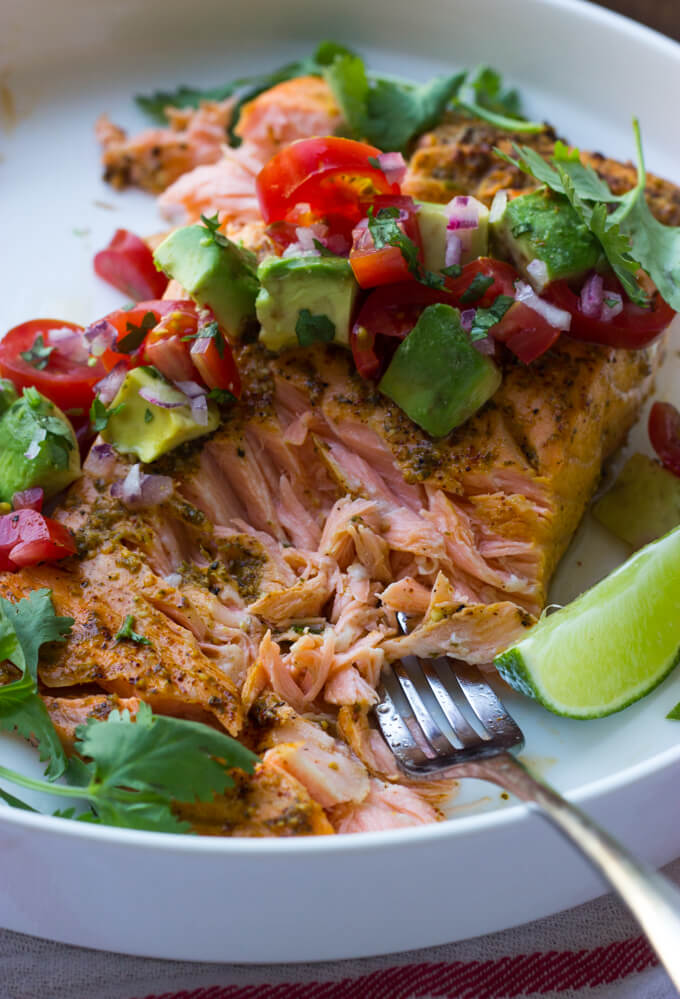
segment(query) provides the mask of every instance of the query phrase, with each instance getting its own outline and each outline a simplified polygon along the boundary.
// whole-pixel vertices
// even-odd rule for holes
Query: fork
[[[411,654],[382,671],[382,701],[375,707],[378,724],[402,771],[412,779],[471,777],[492,782],[539,808],[541,814],[575,845],[596,869],[614,887],[637,920],[676,988],[680,991],[680,892],[671,882],[648,865],[634,858],[625,848],[574,805],[559,795],[550,785],[535,776],[509,751],[524,747],[522,731],[477,668],[445,657],[423,660]],[[400,612],[396,615],[402,634],[408,633],[408,617]]]

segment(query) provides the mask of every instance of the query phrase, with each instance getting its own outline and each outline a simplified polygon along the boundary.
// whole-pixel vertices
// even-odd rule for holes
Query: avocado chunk
[[[214,431],[220,423],[219,411],[213,402],[208,402],[208,421],[206,425],[199,424],[194,418],[186,396],[168,383],[153,368],[137,367],[128,373],[111,405],[111,415],[106,426],[101,432],[102,438],[122,453],[133,453],[144,463],[149,463],[183,443]],[[158,403],[152,402],[140,395],[140,390],[146,390]]]
[[[418,225],[423,249],[423,263],[426,269],[437,272],[445,268],[447,231],[450,219],[448,205],[416,201]],[[454,230],[461,243],[461,264],[465,264],[478,257],[488,255],[488,234],[489,212],[486,206],[473,197],[468,197],[467,201],[477,210],[478,222],[477,227],[461,228]]]
[[[603,259],[599,242],[581,221],[566,198],[545,188],[508,200],[499,218],[491,222],[492,243],[499,253],[508,257],[539,294],[551,281],[577,279],[601,263]]]
[[[173,231],[157,248],[153,256],[157,267],[179,282],[187,292],[199,305],[210,307],[220,325],[231,339],[238,339],[246,333],[255,316],[255,301],[259,287],[255,270],[256,260],[254,254],[240,247],[219,233],[200,225],[193,225]]]
[[[11,502],[14,493],[34,487],[42,488],[46,498],[55,495],[78,478],[81,473],[79,449],[72,426],[62,411],[33,387],[25,388],[23,395],[11,403],[0,417],[0,501]]]
[[[379,390],[389,397],[417,424],[434,437],[442,437],[467,420],[495,393],[501,382],[501,374],[492,360],[475,349],[469,335],[460,325],[460,311],[442,303],[427,307],[409,334],[400,344],[378,386]]]
[[[0,416],[18,399],[18,394],[14,385],[9,379],[0,378]]]
[[[306,346],[317,340],[348,345],[353,312],[358,292],[358,286],[348,260],[340,257],[306,255],[286,258],[268,257],[259,265],[258,274],[261,286],[256,303],[257,317],[261,325],[259,340],[270,350],[276,352],[291,347]]]
[[[634,547],[638,548],[662,536],[680,524],[680,479],[649,456],[637,453],[629,458],[611,489],[594,504],[592,512],[597,519],[614,534]]]

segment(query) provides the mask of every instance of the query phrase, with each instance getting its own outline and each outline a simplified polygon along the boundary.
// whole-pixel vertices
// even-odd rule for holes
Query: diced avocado
[[[63,412],[34,388],[28,387],[20,398],[14,400],[0,417],[0,501],[11,502],[14,493],[34,487],[42,488],[46,497],[54,496],[80,476],[80,455],[73,428]]]
[[[601,247],[598,241],[582,222],[566,198],[544,188],[509,200],[499,218],[491,223],[491,240],[498,253],[508,256],[526,280],[540,293],[547,284],[555,280],[578,279],[602,261]],[[535,264],[529,268],[533,261],[539,261],[538,269]]]
[[[0,378],[0,415],[4,413],[18,398],[18,394],[14,385],[9,379]]]
[[[199,305],[210,307],[219,323],[231,339],[237,339],[243,335],[255,318],[255,301],[259,287],[255,270],[255,255],[202,225],[193,225],[173,231],[157,248],[153,256],[157,267],[179,282]]]
[[[611,489],[593,505],[592,512],[599,521],[621,539],[638,548],[662,536],[680,524],[680,478],[666,469],[657,461],[643,454],[634,454],[628,460]]]
[[[409,335],[401,342],[378,386],[381,391],[390,398],[416,423],[434,437],[442,437],[467,420],[495,393],[501,382],[501,374],[492,360],[475,349],[469,335],[461,326],[459,310],[443,304],[436,304],[425,309]]]
[[[448,205],[416,201],[418,212],[417,217],[423,252],[423,262],[426,269],[437,272],[444,268],[446,255],[446,237],[449,220]],[[488,251],[488,230],[489,212],[486,206],[473,197],[469,197],[467,201],[474,206],[478,214],[478,226],[473,228],[460,228],[455,230],[455,235],[461,240],[461,256],[460,263],[464,264],[480,256],[486,256]]]
[[[358,292],[358,286],[348,260],[341,257],[307,255],[287,258],[268,257],[259,266],[258,275],[261,285],[256,304],[257,317],[261,325],[260,340],[270,351],[276,351],[308,344],[315,340],[332,340],[338,344],[348,345],[353,312]]]
[[[128,373],[111,405],[111,410],[121,407],[117,412],[113,412],[100,435],[120,452],[136,454],[143,463],[150,462],[185,442],[214,431],[220,423],[219,411],[213,402],[208,402],[208,424],[204,425],[197,423],[193,416],[185,395],[168,384],[153,369],[138,367]],[[174,408],[168,408],[154,403],[140,395],[140,390],[146,390],[151,397],[167,404],[181,403]]]

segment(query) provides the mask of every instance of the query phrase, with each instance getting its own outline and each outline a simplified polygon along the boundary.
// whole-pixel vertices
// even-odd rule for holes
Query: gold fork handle
[[[547,819],[580,850],[593,866],[617,891],[639,923],[676,988],[680,993],[680,891],[666,878],[648,865],[635,859],[626,849],[578,808],[563,798],[550,786],[531,774],[521,761],[506,753],[476,763],[464,764],[465,774],[496,783],[525,801],[536,805]]]

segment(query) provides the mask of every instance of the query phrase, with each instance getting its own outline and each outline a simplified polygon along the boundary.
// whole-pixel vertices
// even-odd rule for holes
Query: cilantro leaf
[[[480,273],[475,274],[470,284],[460,297],[460,302],[465,305],[472,304],[479,300],[494,282],[493,276]]]
[[[473,342],[477,340],[484,339],[488,334],[490,329],[500,321],[508,310],[516,302],[513,297],[500,294],[495,300],[489,308],[477,308],[470,331],[470,337]]]
[[[117,643],[123,640],[129,640],[137,644],[151,646],[152,642],[144,636],[133,631],[134,619],[133,615],[127,615],[121,627],[115,636],[114,641]]]
[[[313,241],[315,248],[318,252],[320,256],[325,257],[336,257],[340,256],[329,249],[318,239],[314,238]]]
[[[55,347],[46,345],[42,333],[39,333],[29,350],[20,352],[20,357],[30,365],[39,370],[44,370],[48,364],[50,356]]]
[[[134,720],[129,712],[113,710],[105,721],[93,718],[77,728],[76,755],[69,762],[66,774],[69,785],[55,784],[34,779],[0,766],[0,776],[20,786],[83,801],[90,810],[77,815],[72,808],[56,814],[84,821],[109,824],[121,827],[178,833],[190,831],[190,825],[176,817],[171,807],[176,802],[206,801],[232,787],[234,782],[229,770],[235,767],[251,774],[258,757],[232,738],[206,725],[175,718],[154,715],[148,705],[142,702]]]
[[[375,248],[380,249],[386,246],[393,246],[398,248],[412,275],[421,283],[431,288],[440,289],[444,287],[444,277],[426,269],[420,264],[418,247],[405,233],[398,224],[399,210],[394,206],[380,208],[376,214],[370,205],[368,219],[368,229],[372,237]]]
[[[299,344],[304,347],[309,346],[317,342],[332,342],[335,337],[335,325],[329,317],[323,314],[313,314],[305,308],[299,311],[296,326],[296,334]]]
[[[212,389],[207,393],[207,397],[217,402],[218,405],[223,406],[232,404],[236,401],[236,397],[232,393],[227,390],[215,388],[217,389]]]
[[[462,266],[459,264],[451,264],[453,265],[446,266],[441,269],[441,274],[445,275],[445,276],[454,278],[459,277],[462,273]]]
[[[18,406],[28,405],[31,419],[35,426],[30,443],[25,455],[30,461],[41,453],[48,458],[50,464],[57,468],[65,468],[69,466],[70,454],[74,447],[73,434],[70,424],[51,414],[53,410],[52,404],[32,386],[25,389],[22,398],[14,404]]]
[[[46,709],[38,694],[37,667],[40,648],[44,643],[64,640],[71,631],[74,619],[55,615],[50,590],[41,588],[15,603],[0,597],[0,655],[22,671],[21,678],[0,687],[0,728],[9,731],[17,731],[27,739],[34,738],[38,741],[41,761],[50,760],[46,773],[52,779],[63,773],[66,763],[64,753]]]
[[[126,320],[126,334],[116,343],[116,351],[129,354],[132,353],[140,347],[145,338],[147,333],[157,325],[157,319],[153,312],[147,311],[143,317],[141,323],[138,325]]]
[[[15,808],[36,813],[37,813],[37,810],[8,792],[0,788],[0,799],[4,800],[9,805]]]
[[[519,95],[516,89],[504,87],[501,75],[489,66],[481,65],[466,75],[457,98],[457,105],[474,116],[483,119],[503,130],[514,132],[537,133],[543,130],[543,123],[527,121],[522,115]]]
[[[672,720],[680,720],[680,701],[675,707],[671,709],[665,717]]]
[[[183,342],[201,339],[213,339],[220,357],[224,357],[225,345],[225,338],[217,322],[213,321],[199,328],[195,334],[190,334],[181,338]]]
[[[107,408],[101,401],[100,397],[95,395],[90,410],[89,417],[91,426],[95,433],[99,433],[106,428],[111,417],[123,409],[126,404],[123,402],[112,408]]]
[[[385,150],[404,150],[412,138],[433,126],[457,93],[466,75],[464,71],[436,78],[426,84],[418,85],[377,77],[368,77],[362,58],[352,54],[339,54],[326,69],[324,75],[353,135],[360,137]]]

